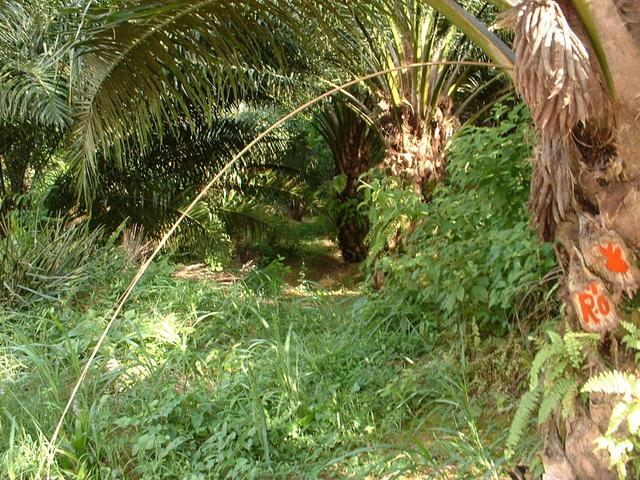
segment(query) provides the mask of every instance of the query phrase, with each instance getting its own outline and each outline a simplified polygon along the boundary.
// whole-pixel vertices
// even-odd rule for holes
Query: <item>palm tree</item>
[[[30,171],[36,178],[48,163],[62,138],[61,131],[70,123],[70,109],[65,100],[65,74],[59,66],[60,59],[57,54],[66,26],[57,22],[52,5],[45,2],[17,2],[7,1],[0,6],[0,57],[4,60],[0,66],[0,195],[3,213],[12,207],[15,197],[27,192],[27,176]],[[55,22],[56,30],[52,28]]]
[[[366,84],[379,103],[372,119],[383,133],[387,151],[384,162],[387,171],[402,180],[405,185],[427,198],[434,185],[444,178],[445,170],[444,148],[448,140],[460,124],[454,112],[454,104],[467,81],[474,72],[473,68],[447,64],[425,66],[390,73],[370,80]],[[387,0],[382,2],[377,12],[368,14],[355,12],[354,18],[360,28],[359,35],[352,39],[354,46],[343,63],[352,71],[360,73],[363,65],[367,71],[377,71],[420,62],[445,62],[465,59],[472,49],[465,37],[458,32],[447,19],[426,4],[417,0]]]
[[[8,0],[0,5],[3,30],[0,34],[0,53],[9,60],[0,67],[0,120],[4,123],[14,119],[27,120],[39,126],[50,125],[63,132],[82,194],[87,202],[91,202],[96,184],[97,160],[105,158],[121,169],[131,148],[142,150],[155,138],[162,138],[172,126],[197,127],[196,122],[211,121],[217,107],[230,105],[242,98],[273,95],[290,85],[296,72],[312,70],[315,65],[304,52],[314,52],[310,43],[327,17],[338,19],[344,17],[339,2],[294,0],[232,2],[228,0],[125,2],[117,8],[98,2],[84,1],[77,8],[61,9],[51,2],[55,25],[65,27],[53,32],[48,24],[43,27],[45,41],[33,43],[33,18],[39,18],[39,2]]]
[[[336,182],[339,188],[337,193],[338,199],[337,219],[339,247],[345,262],[361,262],[366,258],[368,250],[365,240],[369,229],[366,217],[357,211],[363,197],[359,191],[360,177],[378,162],[382,152],[379,133],[363,116],[354,105],[344,99],[334,98],[330,105],[316,114],[316,126],[331,151],[334,161],[336,178],[342,181]]]
[[[138,2],[115,9],[86,2],[75,9],[59,9],[55,1],[46,7],[34,1],[22,2],[9,0],[0,4],[0,17],[9,28],[0,31],[0,52],[8,61],[0,66],[0,164],[0,188],[24,193],[26,169],[37,170],[57,148],[69,160],[72,183],[66,174],[49,203],[57,211],[63,204],[69,209],[78,202],[69,187],[77,187],[95,221],[114,225],[127,216],[142,223],[153,235],[187,203],[190,195],[235,150],[252,140],[266,125],[229,121],[228,112],[244,104],[274,104],[300,87],[300,73],[313,72],[313,64],[303,52],[302,26],[312,14],[319,19],[323,14],[340,15],[328,2],[310,6],[299,0],[271,2],[188,1]],[[298,172],[273,175],[274,170],[291,167],[282,164],[298,139],[280,142],[280,159],[275,159],[273,148],[263,160],[272,160],[269,172],[254,161],[245,162],[242,192],[249,197],[248,189],[284,193],[298,201]],[[233,230],[254,234],[275,218],[262,203],[238,201],[241,195],[228,195],[237,189],[225,183],[220,190],[226,193],[209,203]],[[194,216],[191,226],[204,227]],[[201,209],[201,218],[212,215]],[[88,212],[81,205],[75,211]]]
[[[566,298],[570,308],[567,323],[572,330],[596,331],[604,337],[615,339],[614,330],[620,320],[616,312],[621,312],[623,290],[634,297],[640,278],[634,264],[634,255],[640,251],[639,218],[640,197],[634,185],[639,173],[640,135],[637,120],[640,116],[637,82],[631,75],[640,71],[640,42],[633,32],[633,17],[627,17],[625,10],[606,0],[593,1],[589,6],[580,2],[562,4],[550,0],[543,2],[524,2],[515,11],[515,86],[531,109],[540,137],[535,163],[530,202],[536,226],[544,240],[560,240],[563,247],[559,256],[560,263],[568,273]],[[564,441],[565,457],[547,458],[548,472],[559,465],[570,466],[577,479],[617,478],[610,470],[605,452],[593,453],[593,440],[606,431],[608,420],[600,413],[615,399],[610,396],[597,407],[588,409],[573,421]],[[603,369],[609,352],[594,360],[596,370]],[[541,18],[547,23],[533,23],[532,18]],[[592,299],[596,302],[593,309],[588,308]],[[626,359],[629,365],[635,365],[634,359]]]
[[[634,258],[640,251],[640,191],[636,185],[640,176],[640,98],[636,81],[640,72],[640,38],[637,18],[638,0],[623,2],[608,0],[581,1],[525,0],[513,8],[507,18],[515,30],[514,49],[514,85],[531,110],[539,137],[532,180],[530,202],[534,224],[543,240],[559,242],[558,260],[565,272],[566,330],[595,332],[616,344],[616,329],[623,311],[622,293],[634,298],[640,281]],[[548,426],[543,457],[547,479],[613,479],[618,477],[609,467],[609,455],[604,451],[594,452],[596,439],[606,431],[614,397],[592,396],[588,406],[580,405],[566,424],[555,420]],[[481,35],[469,16],[447,0],[431,0],[432,4],[470,34],[488,53],[492,47],[486,36]],[[611,360],[635,369],[636,361],[614,348],[614,352],[602,348],[590,360],[591,368],[599,371]]]
[[[159,238],[176,219],[209,179],[226,164],[230,158],[256,136],[275,113],[269,109],[244,104],[224,111],[219,111],[211,122],[193,131],[186,125],[168,132],[162,142],[156,141],[147,146],[144,153],[134,150],[126,159],[126,169],[113,169],[108,161],[99,161],[97,175],[100,180],[90,209],[76,202],[74,177],[68,173],[60,177],[46,199],[46,207],[53,212],[72,212],[77,217],[90,216],[90,224],[114,231],[124,222],[139,227],[149,241]],[[264,240],[269,236],[279,238],[285,223],[284,214],[289,204],[303,200],[303,181],[314,172],[306,146],[306,135],[297,124],[291,124],[270,135],[226,175],[216,187],[187,218],[171,243],[173,252],[203,259],[216,245],[215,236],[222,234],[238,241]]]

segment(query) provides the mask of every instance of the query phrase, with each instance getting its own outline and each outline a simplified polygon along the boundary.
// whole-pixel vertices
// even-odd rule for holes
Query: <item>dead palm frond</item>
[[[589,115],[595,113],[599,114],[607,107],[605,94],[587,46],[570,27],[560,6],[554,0],[527,0],[515,8],[515,29],[516,33],[514,44],[516,59],[515,80],[516,88],[532,111],[536,125],[548,135],[554,138],[567,138],[577,124],[586,120]]]

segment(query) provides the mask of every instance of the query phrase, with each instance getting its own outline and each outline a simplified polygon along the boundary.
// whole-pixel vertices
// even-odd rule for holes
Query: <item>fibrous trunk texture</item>
[[[412,187],[415,192],[421,194],[427,199],[436,184],[444,179],[446,166],[444,152],[447,141],[453,134],[459,123],[452,113],[454,103],[447,97],[442,97],[433,111],[425,118],[418,117],[408,105],[393,108],[403,108],[401,125],[394,124],[382,130],[386,132],[385,141],[387,153],[384,161],[387,171],[392,175],[401,179],[403,183]]]
[[[532,180],[530,203],[534,224],[543,240],[559,241],[558,258],[565,273],[563,294],[567,307],[566,329],[598,333],[602,340],[599,356],[591,360],[591,374],[605,368],[636,369],[635,361],[622,352],[612,355],[608,346],[617,344],[617,327],[624,314],[624,297],[635,297],[640,281],[636,258],[640,251],[640,50],[638,27],[640,0],[592,0],[591,6],[615,86],[613,91],[605,86],[604,77],[585,30],[569,0],[526,0],[514,9],[516,68],[516,89],[531,109],[539,135]],[[549,427],[543,456],[546,480],[614,480],[618,475],[609,468],[607,451],[595,451],[595,442],[606,430],[614,398],[592,395],[587,405],[578,405],[572,417],[563,422],[558,415]]]
[[[343,191],[339,193],[339,200],[342,207],[338,221],[338,242],[340,251],[345,261],[355,263],[363,261],[367,256],[368,250],[366,239],[369,229],[369,225],[366,218],[357,211],[357,206],[363,200],[358,190],[360,176],[367,172],[371,166],[369,148],[366,138],[359,136],[356,127],[348,137],[346,148],[346,154],[336,162],[336,175],[344,175],[346,179],[346,185]]]

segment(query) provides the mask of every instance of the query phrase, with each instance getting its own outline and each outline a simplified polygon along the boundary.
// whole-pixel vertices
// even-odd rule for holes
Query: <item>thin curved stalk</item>
[[[471,65],[492,68],[505,68],[505,66],[486,62],[460,61],[444,61],[442,62],[425,62],[409,64],[380,71],[363,76],[337,87],[331,89],[300,106],[281,118],[259,135],[230,160],[201,191],[189,205],[162,238],[150,256],[141,266],[129,285],[116,304],[114,311],[97,342],[82,371],[73,389],[54,430],[44,457],[41,461],[35,476],[35,480],[40,480],[44,468],[46,480],[50,480],[50,469],[56,453],[56,444],[65,419],[68,414],[82,384],[88,374],[89,370],[120,313],[136,287],[155,259],[181,224],[215,184],[248,152],[264,138],[291,119],[312,106],[333,95],[362,82],[391,73],[419,67],[442,65]]]

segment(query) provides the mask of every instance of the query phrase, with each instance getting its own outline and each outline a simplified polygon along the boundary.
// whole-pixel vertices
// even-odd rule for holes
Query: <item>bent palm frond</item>
[[[306,61],[301,45],[313,41],[313,28],[322,24],[324,15],[338,15],[332,1],[282,0],[267,2],[256,0],[237,2],[229,0],[158,0],[138,3],[114,12],[104,8],[95,8],[88,11],[86,26],[74,47],[76,62],[82,75],[77,87],[80,98],[77,103],[73,136],[74,164],[80,191],[89,202],[96,185],[98,152],[106,152],[122,168],[126,151],[133,146],[144,149],[154,135],[162,138],[166,125],[188,125],[193,127],[197,117],[210,121],[215,106],[241,98],[249,91],[255,92],[255,76],[286,83],[286,78],[275,76],[272,68],[290,64],[299,66]],[[292,36],[301,41],[291,42]]]

